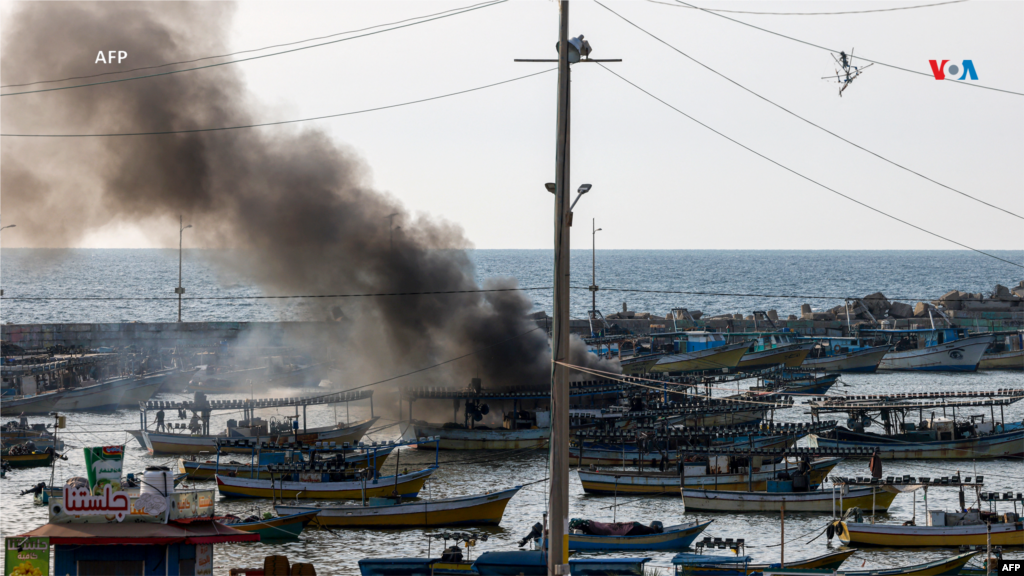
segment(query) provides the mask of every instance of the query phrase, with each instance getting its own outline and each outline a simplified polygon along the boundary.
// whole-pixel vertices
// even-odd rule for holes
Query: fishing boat
[[[619,466],[648,467],[652,470],[663,469],[674,466],[694,447],[776,449],[789,448],[813,431],[826,430],[835,423],[822,423],[814,425],[802,425],[790,428],[763,425],[711,426],[690,426],[661,430],[646,428],[624,430],[610,433],[599,431],[583,430],[577,431],[576,440],[569,445],[570,461],[578,466]],[[704,466],[704,463],[688,463],[688,466]]]
[[[4,416],[35,415],[46,415],[55,410],[59,401],[63,399],[65,392],[61,391],[59,392],[48,392],[27,396],[3,396],[0,400],[0,415]]]
[[[888,459],[969,459],[1011,457],[1024,454],[1024,426],[984,420],[986,415],[974,414],[965,419],[962,410],[988,408],[994,418],[997,405],[1002,413],[1005,407],[1024,398],[1018,389],[989,392],[974,391],[949,393],[948,398],[941,393],[927,394],[914,394],[912,398],[898,394],[845,397],[841,398],[815,397],[808,401],[813,416],[827,413],[846,412],[848,427],[839,426],[830,431],[810,435],[810,443],[812,447],[873,449],[879,451],[881,457]],[[882,422],[883,431],[879,433],[867,430],[876,422]],[[918,413],[921,422],[907,422],[907,415]],[[958,408],[962,411],[958,421],[956,412]],[[926,402],[934,398],[942,402]],[[924,418],[926,409],[931,418]],[[935,415],[940,409],[944,416]],[[982,400],[970,400],[979,396]],[[946,417],[947,410],[953,413]]]
[[[799,372],[785,371],[776,376],[763,377],[759,385],[751,388],[750,392],[757,398],[762,399],[776,395],[825,395],[839,377],[839,373],[823,374],[819,375],[811,372]]]
[[[672,561],[676,576],[692,575],[707,576],[761,576],[767,571],[781,567],[779,563],[754,563],[750,556],[745,555],[744,545],[745,539],[715,538],[706,537],[696,545],[697,553],[685,552],[677,554]],[[798,570],[814,570],[829,574],[837,569],[858,550],[851,549],[832,552],[819,556],[786,563],[787,569]],[[717,548],[722,549],[734,549],[734,555],[704,553],[703,549]]]
[[[494,450],[527,449],[532,448],[539,449],[547,447],[550,435],[550,427],[540,427],[516,429],[447,428],[442,425],[436,425],[414,420],[412,427],[415,436],[441,436],[440,448],[446,450]]]
[[[55,410],[61,412],[71,412],[76,411],[102,413],[110,413],[116,411],[120,405],[122,396],[128,389],[139,385],[135,377],[122,377],[93,384],[87,384],[81,387],[65,391],[62,398],[57,402]]]
[[[606,524],[574,519],[570,524],[570,532],[568,536],[568,550],[585,551],[669,550],[686,549],[712,522],[692,522],[664,527],[660,530],[636,535],[622,535],[585,532],[615,532],[626,531],[637,532],[636,527],[644,526],[638,523],[618,523]],[[547,541],[537,537],[536,542],[544,550],[547,546]],[[595,529],[610,526],[610,530]],[[574,524],[583,527],[574,529]]]
[[[799,492],[789,491],[775,491],[777,481],[768,481],[768,491],[722,491],[682,488],[682,497],[686,511],[741,512],[777,512],[785,508],[785,512],[811,512],[826,513],[833,512],[841,507],[843,511],[853,507],[858,507],[863,510],[879,512],[886,512],[898,493],[888,492],[880,488],[868,487],[852,489],[839,500],[832,491],[816,490]]]
[[[42,451],[35,451],[25,454],[10,454],[11,449],[6,449],[0,452],[0,460],[7,463],[10,468],[21,468],[44,467],[49,466],[54,462],[55,454],[52,450]]]
[[[275,459],[261,452],[255,465],[232,461],[219,463],[213,460],[178,459],[178,470],[192,480],[213,480],[216,474],[221,474],[263,479],[271,479],[271,474],[267,466],[280,463],[302,461],[301,451],[296,450],[291,454],[284,454],[282,459]],[[372,447],[369,446],[345,457],[345,462],[352,468],[357,469],[371,467],[379,471],[387,458],[394,450],[394,446],[381,444],[378,448],[375,442]]]
[[[215,477],[221,495],[226,497],[257,498],[305,499],[322,500],[357,499],[364,497],[385,497],[395,495],[403,497],[416,497],[428,478],[438,469],[435,465],[425,469],[409,473],[378,477],[364,480],[352,479],[337,481],[324,480],[330,473],[313,472],[289,475],[298,476],[297,480],[282,480],[278,478],[267,480],[219,475]]]
[[[484,552],[472,565],[472,574],[482,576],[547,576],[546,553],[539,550],[529,550]],[[573,576],[643,576],[647,573],[644,566],[651,558],[580,557],[568,560],[569,574]],[[433,572],[438,576],[443,572]]]
[[[788,473],[798,470],[799,462],[787,461],[755,467],[754,473],[748,473],[745,467],[736,472],[728,472],[730,457],[719,457],[712,463],[686,464],[682,473],[675,470],[666,472],[654,471],[597,471],[577,470],[584,491],[589,494],[670,495],[677,496],[681,486],[708,491],[727,490],[767,490],[768,480],[773,480],[782,472]],[[839,458],[824,458],[810,461],[810,485],[820,484],[828,474],[843,459]]]
[[[735,369],[749,349],[750,341],[726,343],[724,335],[719,333],[696,331],[669,333],[651,335],[658,337],[674,337],[675,352],[666,354],[655,361],[649,372],[656,373],[681,373],[703,371],[718,371]]]
[[[973,551],[956,556],[916,565],[868,570],[811,570],[794,568],[789,566],[784,569],[778,567],[764,570],[764,576],[826,576],[830,575],[841,576],[951,576],[959,574],[963,568],[979,551]]]
[[[166,369],[142,375],[136,378],[132,385],[125,388],[120,399],[119,408],[138,409],[140,402],[146,402],[157,393],[167,378],[177,373],[177,369]]]
[[[855,337],[799,337],[798,340],[814,342],[814,346],[800,367],[805,370],[817,372],[835,372],[874,373],[885,355],[892,348],[888,344],[874,345],[871,339]]]
[[[1024,526],[1016,512],[998,513],[997,506],[999,502],[1013,502],[1015,511],[1017,502],[1024,503],[1024,497],[1019,493],[982,492],[983,477],[977,477],[973,483],[970,476],[962,479],[958,476],[937,479],[901,477],[900,482],[887,478],[885,485],[906,492],[927,491],[924,498],[926,525],[917,525],[916,512],[916,497],[914,503],[914,518],[901,524],[885,524],[853,521],[849,519],[835,520],[832,524],[835,533],[843,544],[859,546],[930,547],[983,546],[1024,547]],[[929,488],[959,489],[961,505],[957,511],[927,510],[927,492]],[[973,488],[976,495],[976,506],[968,508],[964,499],[965,488]],[[845,479],[850,486],[867,483],[871,479]]]
[[[726,334],[729,342],[748,342],[748,348],[738,364],[737,368],[744,371],[761,369],[766,367],[782,365],[788,368],[796,368],[802,365],[814,344],[798,340],[797,334],[792,332],[731,332]]]
[[[887,370],[933,371],[975,371],[985,351],[994,340],[992,335],[970,335],[964,328],[884,330],[861,330],[860,335],[874,337],[877,344],[892,346],[892,350],[884,355],[878,369]]]
[[[995,338],[992,344],[987,348],[978,365],[978,370],[1024,370],[1024,331],[1015,331],[1011,332],[999,332],[993,333]]]
[[[522,487],[517,486],[510,489],[475,495],[402,503],[396,503],[390,499],[386,502],[372,502],[368,505],[317,506],[279,505],[275,507],[279,514],[294,514],[315,509],[320,511],[317,521],[320,525],[332,527],[424,527],[486,525],[499,525],[508,502]]]
[[[297,513],[249,521],[229,522],[224,524],[240,531],[259,534],[260,541],[273,540],[296,539],[307,525],[315,519],[319,511],[318,508]]]
[[[370,428],[379,418],[374,417],[354,424],[311,428],[300,430],[302,431],[285,429],[254,432],[250,429],[235,429],[231,437],[248,440],[257,444],[264,443],[282,445],[288,443],[301,442],[305,444],[314,444],[318,442],[330,442],[355,444],[359,442]],[[196,435],[185,433],[160,433],[144,430],[141,433],[146,443],[147,449],[151,455],[164,454],[191,454],[214,453],[217,449],[217,440],[228,438],[228,434],[218,435]],[[230,453],[251,453],[251,447],[234,447],[226,446],[221,450]]]

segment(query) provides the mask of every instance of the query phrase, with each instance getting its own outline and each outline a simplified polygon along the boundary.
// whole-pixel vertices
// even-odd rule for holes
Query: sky
[[[1024,93],[1019,55],[1024,54],[1024,2],[971,1],[920,9],[845,15],[811,16],[723,14],[810,43],[925,73],[920,75],[874,64],[839,97],[837,84],[821,79],[836,72],[831,53],[757,30],[706,12],[637,0],[602,3],[661,39],[754,92],[867,149],[955,189],[1018,214],[1024,214],[1024,96],[934,80],[929,59],[973,60],[981,85]],[[575,210],[572,244],[589,248],[592,217],[600,228],[598,249],[951,249],[954,245],[843,198],[736,145],[590,63],[573,66],[571,186],[594,185]],[[551,248],[553,240],[552,197],[543,186],[554,179],[556,74],[552,72],[486,89],[408,106],[310,123],[360,155],[372,169],[372,185],[400,200],[414,212],[456,223],[476,248]],[[589,0],[571,2],[570,35],[584,34],[597,58],[622,58],[606,66],[696,119],[794,171],[883,212],[980,250],[1024,248],[1021,220],[900,169],[811,126],[708,71]],[[559,5],[549,0],[512,0],[490,7],[389,32],[237,64],[261,120],[272,121],[357,111],[457,92],[545,70],[554,64],[513,62],[514,58],[555,58]],[[472,3],[422,1],[240,2],[228,33],[232,50],[246,50],[404,20]],[[162,222],[114,221],[84,236],[75,247],[169,247],[177,241],[176,214]],[[782,12],[867,10],[926,4],[930,2],[701,2],[704,8]],[[28,247],[13,228],[2,233],[3,247]],[[130,52],[128,64],[147,65],[144,47]],[[17,214],[3,211],[0,191],[3,225],[17,224]]]

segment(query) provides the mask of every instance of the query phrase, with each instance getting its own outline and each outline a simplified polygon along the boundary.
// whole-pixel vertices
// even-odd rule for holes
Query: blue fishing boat
[[[450,559],[404,558],[364,559],[359,561],[361,576],[455,576],[459,575],[474,576],[547,576],[545,552],[518,550],[514,551],[496,551],[483,553],[475,562],[461,560],[456,562]],[[574,576],[643,576],[644,566],[651,558],[640,558],[575,558],[569,560],[570,574]]]
[[[877,370],[882,359],[891,348],[888,344],[877,345],[871,338],[853,337],[798,337],[802,341],[813,341],[815,344],[801,366],[802,369],[817,372],[873,373]]]
[[[320,510],[311,510],[306,512],[242,522],[227,523],[232,528],[246,532],[260,534],[260,541],[271,540],[297,539],[302,531],[318,514]]]
[[[711,521],[703,523],[694,522],[664,527],[660,532],[630,535],[600,534],[587,534],[585,529],[573,529],[574,524],[579,525],[580,521],[574,519],[570,524],[569,550],[586,551],[668,550],[676,550],[688,548],[693,541],[710,525]],[[546,540],[542,542],[537,538],[541,548],[546,548]],[[624,523],[616,523],[609,526],[620,526]],[[590,522],[591,526],[601,524]]]

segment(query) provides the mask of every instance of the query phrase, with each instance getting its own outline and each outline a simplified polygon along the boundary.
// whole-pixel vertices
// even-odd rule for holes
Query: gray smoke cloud
[[[267,294],[355,293],[478,290],[462,228],[441,219],[410,214],[394,197],[371,188],[368,165],[351,149],[338,144],[313,125],[288,128],[270,128],[196,134],[110,138],[4,139],[2,149],[3,215],[19,222],[19,235],[37,246],[70,246],[87,233],[118,222],[159,223],[164,230],[169,219],[185,213],[201,246],[237,248],[221,265],[259,284]],[[486,386],[541,385],[549,379],[550,354],[543,328],[521,336],[536,326],[523,318],[533,306],[520,292],[377,298],[353,302],[314,301],[302,307],[308,319],[340,319],[326,334],[342,373],[364,381],[428,365],[512,338],[507,342],[446,368],[441,374],[460,385],[479,374]],[[228,52],[224,37],[235,7],[229,3],[29,2],[17,4],[3,24],[3,84],[86,75],[118,68],[94,64],[98,50],[127,50],[135,67]],[[236,65],[93,87],[4,98],[1,121],[5,133],[63,133],[163,131],[254,123],[267,116],[246,90]],[[483,283],[485,288],[515,287],[514,278],[495,278]],[[573,361],[588,362],[593,358],[577,343]],[[393,234],[387,223],[392,213],[398,231]]]

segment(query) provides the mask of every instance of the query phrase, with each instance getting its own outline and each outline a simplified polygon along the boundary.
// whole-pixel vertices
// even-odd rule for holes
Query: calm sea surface
[[[1015,285],[1021,275],[1004,264],[965,252],[828,252],[598,251],[598,283],[603,287],[702,292],[815,295],[863,295],[876,291],[907,300],[935,297],[949,290],[988,291],[997,283]],[[0,254],[5,296],[170,295],[177,281],[177,253],[161,250],[5,250]],[[267,554],[286,554],[291,561],[314,562],[319,574],[358,574],[357,559],[369,556],[415,556],[427,554],[427,534],[440,530],[306,530],[296,543],[217,545],[214,573],[225,576],[231,567],[260,565]],[[432,498],[480,493],[546,478],[547,452],[514,453],[441,452],[442,469],[428,482],[424,495]],[[650,497],[632,501],[620,497],[614,520],[661,521],[667,525],[690,519],[715,520],[703,535],[747,539],[748,553],[758,561],[779,561],[780,521],[776,514],[687,514],[679,497]],[[0,321],[14,323],[69,322],[172,321],[177,311],[172,302],[3,301]],[[123,410],[111,415],[72,414],[63,438],[72,449],[56,471],[58,481],[85,472],[81,447],[128,442],[125,470],[140,473],[147,465],[176,463],[169,457],[151,457],[123,431],[139,425],[138,411]],[[867,394],[889,391],[980,390],[1024,386],[1024,374],[992,372],[971,374],[906,374],[844,375],[833,392]],[[798,312],[802,299],[710,297],[657,294],[601,293],[598,307],[613,312],[626,300],[632,310],[665,313],[675,305],[717,314],[775,307],[782,314]],[[988,491],[1024,491],[1024,464],[1018,461],[973,462],[969,461],[886,461],[884,475],[947,476],[959,471],[985,475]],[[17,493],[49,478],[49,469],[15,470],[0,482],[0,527],[4,536],[20,534],[47,522],[46,508],[34,506],[30,497]],[[500,527],[474,530],[491,536],[471,553],[513,549],[545,511],[545,482],[525,487],[511,502]],[[521,286],[550,285],[551,253],[543,251],[475,251],[479,278],[503,275],[518,277]],[[301,309],[240,301],[188,302],[187,320],[271,320],[300,317]],[[200,251],[185,251],[185,277],[190,295],[258,295],[259,290],[240,279],[221,277]],[[821,535],[829,515],[787,514],[785,555],[789,561],[823,554],[830,549]],[[953,550],[875,550],[858,551],[845,566],[888,567],[918,563],[957,553]],[[572,517],[612,521],[614,497],[585,496],[575,474],[571,475]],[[911,517],[914,498],[904,493],[878,522],[903,522]],[[217,512],[244,515],[255,506],[267,511],[268,501],[219,500]],[[573,253],[574,284],[589,285],[590,253]],[[401,468],[417,469],[433,462],[433,452],[402,450]],[[957,491],[931,490],[929,508],[955,508]],[[309,426],[330,425],[336,416],[333,407],[310,408]],[[834,471],[841,475],[867,475],[867,460],[848,460]],[[804,421],[807,417],[799,406],[776,416],[783,421]],[[574,316],[584,316],[589,293],[574,294]],[[653,552],[653,566],[668,569],[673,553]],[[549,293],[529,292],[538,310],[550,307]],[[1007,410],[1007,420],[1024,420],[1024,406],[1016,405]],[[374,440],[397,439],[398,432],[393,427],[373,435]],[[369,416],[368,407],[352,407],[352,420]],[[217,430],[231,414],[215,414],[211,426]],[[1020,262],[1024,252],[999,252],[1000,256]],[[185,395],[164,395],[162,400],[185,400]],[[918,521],[923,522],[923,503],[918,496]],[[268,418],[278,412],[268,409],[261,416]],[[384,469],[391,474],[394,455]]]

